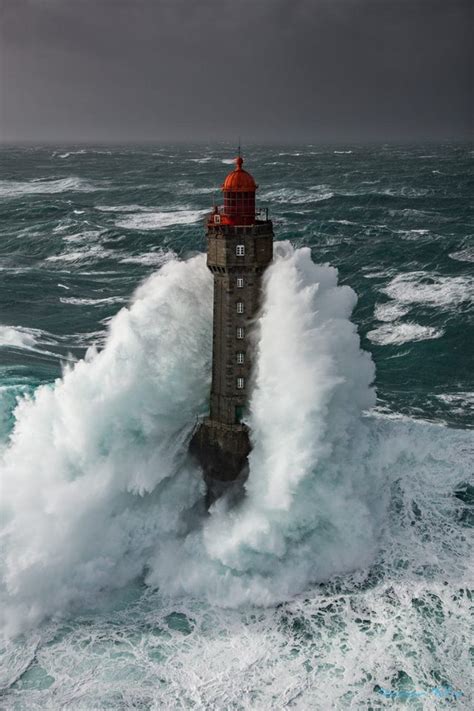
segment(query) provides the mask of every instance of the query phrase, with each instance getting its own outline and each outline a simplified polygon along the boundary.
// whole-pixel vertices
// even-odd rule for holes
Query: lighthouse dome
[[[236,168],[228,174],[222,186],[222,190],[225,192],[255,192],[257,185],[252,175],[242,168],[243,158],[239,155],[236,160]]]

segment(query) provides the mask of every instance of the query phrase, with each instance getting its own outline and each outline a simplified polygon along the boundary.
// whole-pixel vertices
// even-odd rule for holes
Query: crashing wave
[[[2,565],[3,626],[11,633],[36,624],[42,619],[97,605],[106,595],[146,573],[146,583],[163,593],[194,595],[225,607],[278,602],[334,575],[366,570],[377,554],[391,481],[403,471],[403,459],[423,460],[424,450],[412,452],[414,440],[387,428],[385,421],[365,415],[375,402],[373,361],[360,347],[357,331],[349,319],[357,298],[351,288],[337,285],[337,269],[312,264],[310,250],[275,244],[275,261],[266,271],[262,312],[255,332],[257,353],[254,386],[248,418],[253,444],[246,498],[241,506],[228,511],[225,500],[218,501],[208,516],[200,516],[203,491],[201,476],[186,451],[196,417],[206,411],[211,357],[212,283],[203,254],[185,262],[171,260],[137,290],[129,307],[121,310],[111,322],[107,341],[101,353],[91,347],[85,360],[74,365],[52,386],[40,386],[32,397],[22,399],[15,412],[16,423],[1,463],[3,492]]]

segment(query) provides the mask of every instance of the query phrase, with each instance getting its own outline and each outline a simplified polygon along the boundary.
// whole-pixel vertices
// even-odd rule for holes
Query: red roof
[[[227,176],[222,186],[222,191],[243,192],[253,192],[257,189],[257,185],[251,174],[242,169],[243,160],[241,156],[237,156],[236,163],[237,167]]]

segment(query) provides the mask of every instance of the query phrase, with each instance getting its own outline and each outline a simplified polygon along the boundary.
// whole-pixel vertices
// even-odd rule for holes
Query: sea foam
[[[0,346],[31,349],[35,347],[37,341],[35,335],[31,330],[8,326],[0,326]]]
[[[149,230],[162,229],[174,225],[183,225],[195,223],[205,215],[210,210],[206,209],[204,210],[184,210],[153,212],[140,212],[136,214],[131,214],[116,221],[116,225],[121,228],[139,230]]]
[[[379,345],[400,345],[405,343],[435,339],[440,338],[444,332],[433,327],[425,326],[411,322],[403,323],[387,323],[379,327],[368,332],[367,336],[370,341]]]
[[[53,194],[67,192],[92,192],[101,189],[98,185],[84,179],[76,177],[67,177],[67,178],[48,180],[44,179],[27,181],[0,180],[0,198],[17,198],[25,195],[44,194]]]
[[[382,291],[396,301],[402,304],[425,304],[442,307],[455,305],[465,302],[474,301],[474,279],[469,276],[460,276],[454,277],[437,275],[422,271],[415,271],[396,275]]]
[[[56,338],[51,334],[40,329],[15,326],[8,326],[0,325],[0,347],[12,348],[35,352],[48,356],[58,357],[56,354],[44,349],[44,346],[56,345]]]

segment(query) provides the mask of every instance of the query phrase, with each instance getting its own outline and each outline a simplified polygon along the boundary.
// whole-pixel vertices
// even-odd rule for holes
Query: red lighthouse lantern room
[[[228,174],[222,186],[224,198],[224,206],[220,216],[220,222],[223,224],[234,225],[250,225],[255,223],[256,219],[255,196],[257,185],[252,175],[242,168],[243,158],[239,155],[236,160],[236,168]]]

